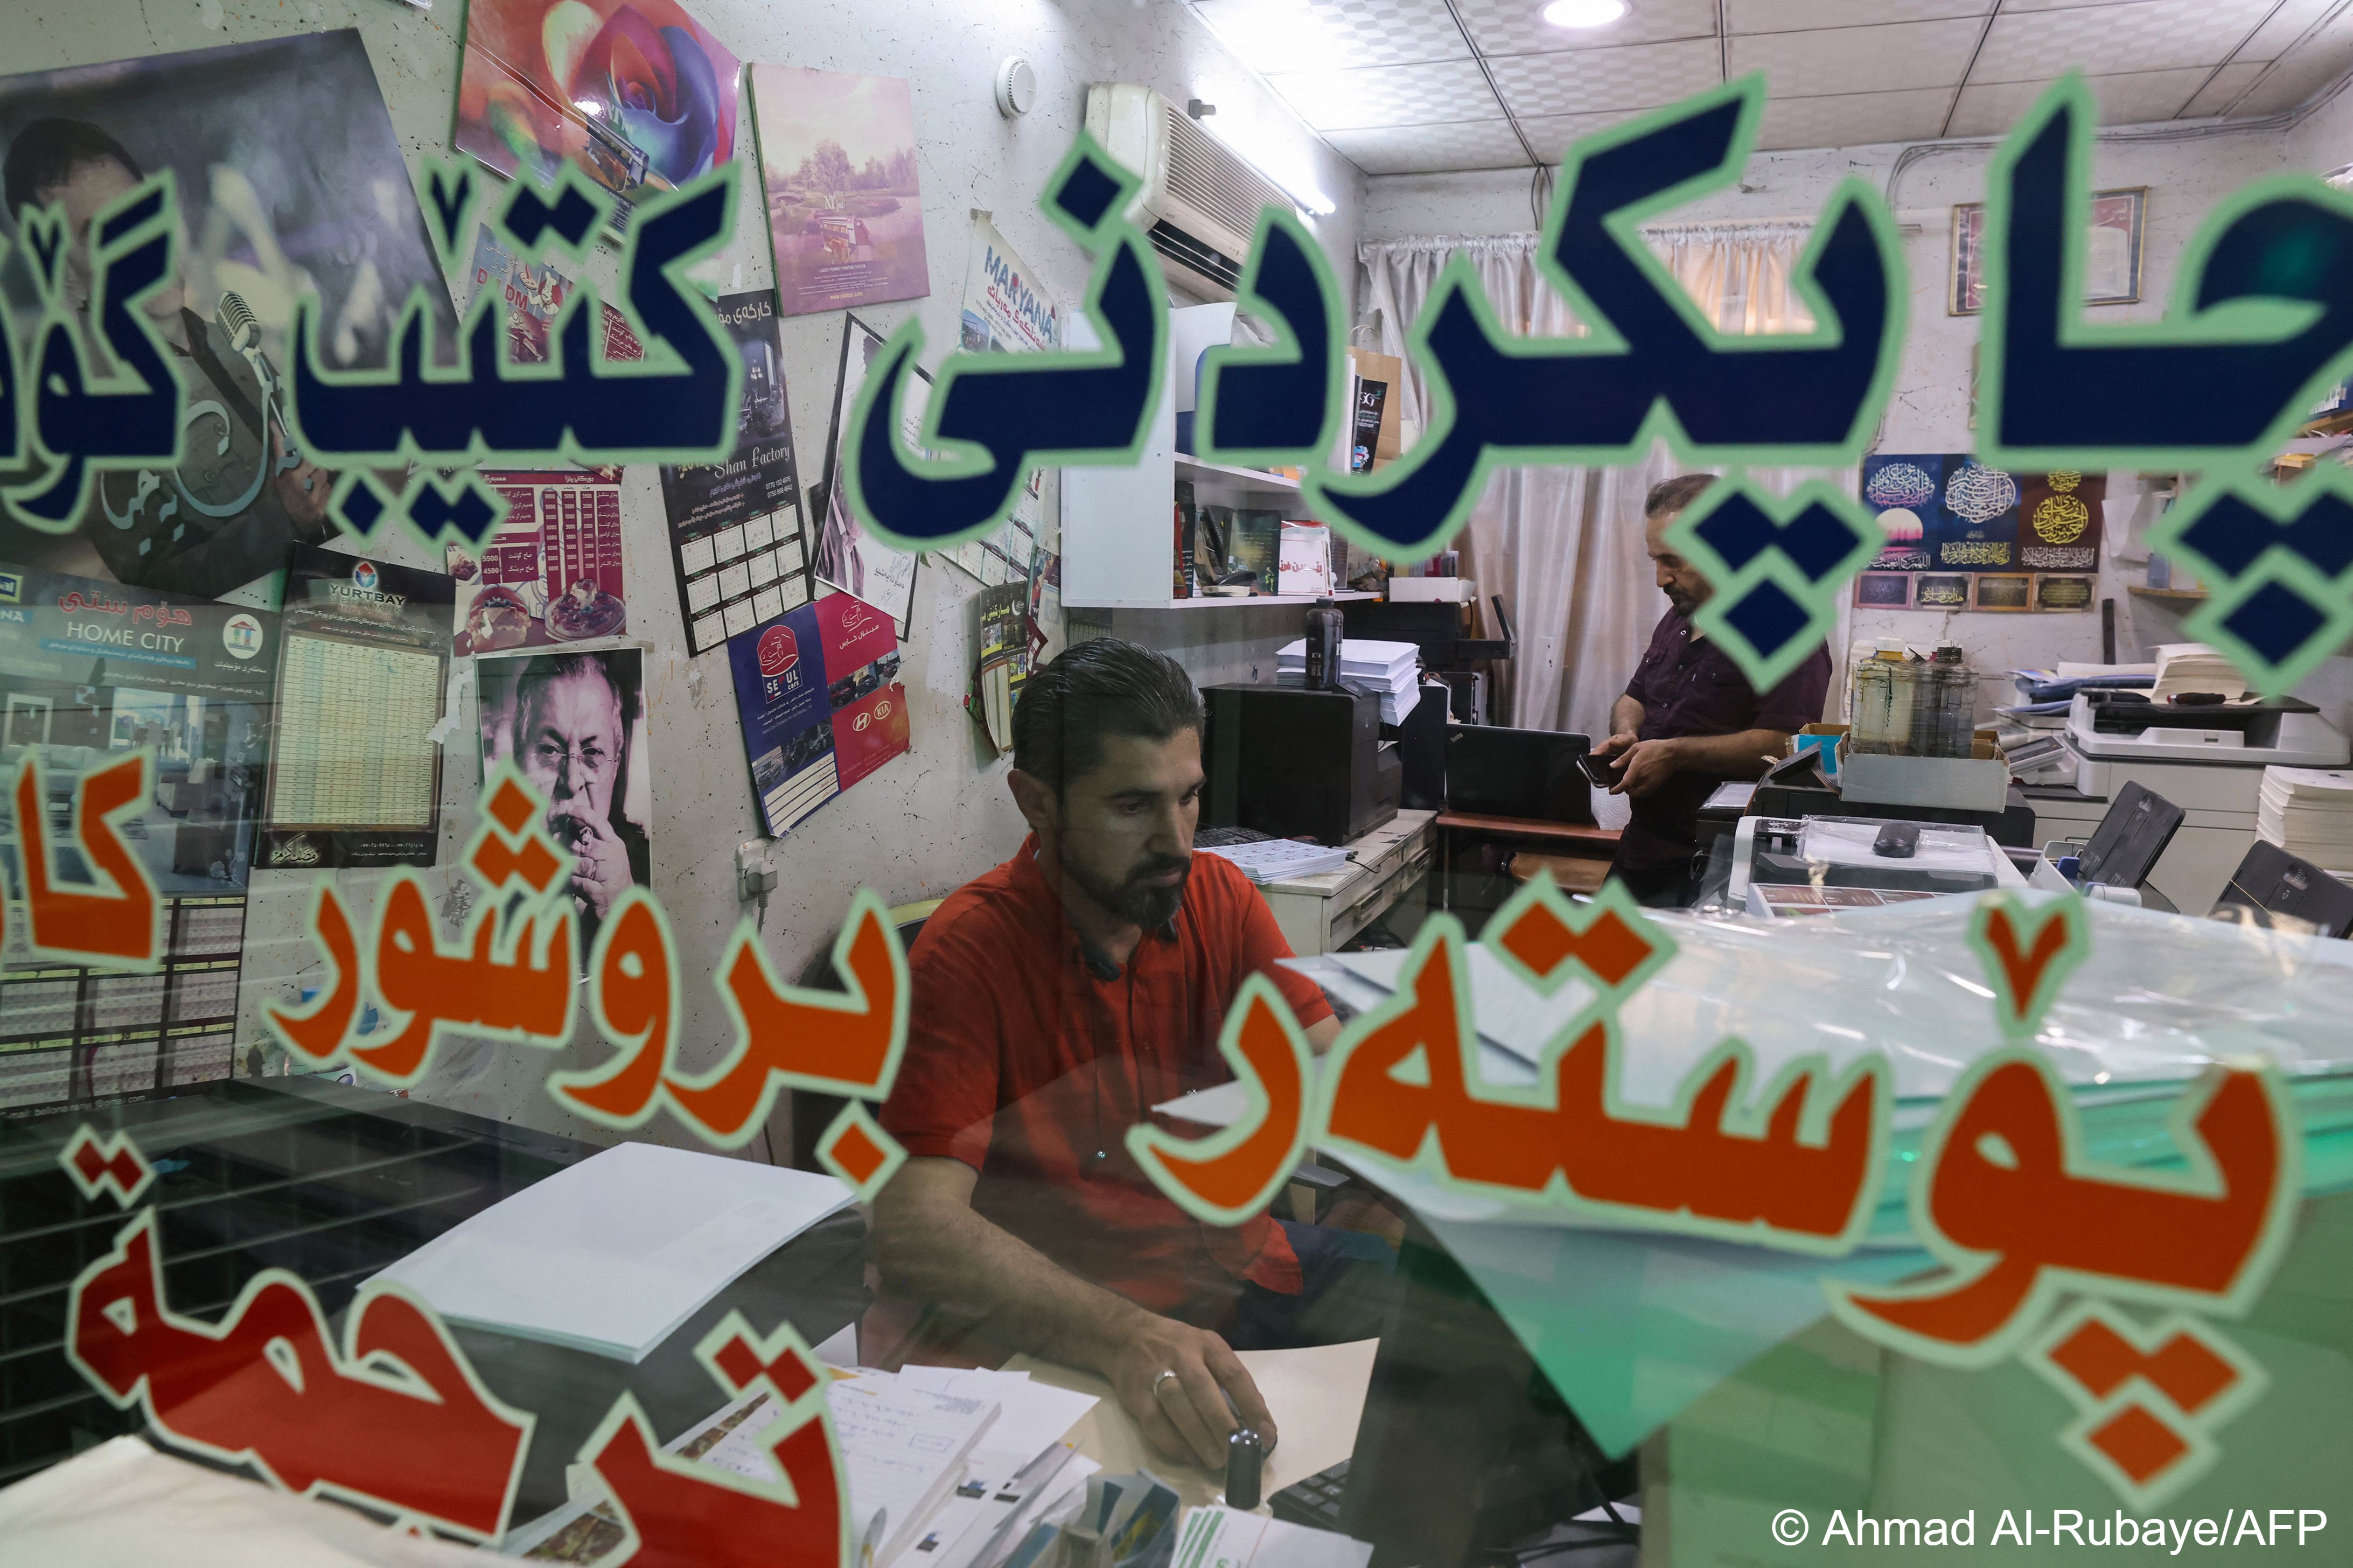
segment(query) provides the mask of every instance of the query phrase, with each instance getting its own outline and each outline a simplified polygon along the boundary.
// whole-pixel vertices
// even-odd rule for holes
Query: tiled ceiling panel
[[[2103,121],[2114,123],[2154,122],[2174,118],[2211,73],[2204,68],[2178,69],[2089,77],[2087,81],[2101,107]],[[1961,136],[1997,135],[2009,131],[2055,82],[2049,80],[2004,83],[1972,83],[1962,89],[1949,133]]]
[[[1630,0],[1627,16],[1599,28],[1563,29],[1541,19],[1545,0],[1183,0],[1240,61],[1261,74],[1308,124],[1370,174],[1525,167],[1529,156],[1556,163],[1569,141],[1750,72],[1764,72],[1768,89],[1759,148],[1832,147],[2000,133],[2067,68],[2085,70],[2106,125],[2263,115],[2295,108],[2353,70],[2353,5],[2345,0]]]
[[[1327,132],[1325,141],[1367,174],[1410,174],[1530,166],[1525,148],[1510,120],[1483,121]]]
[[[2247,7],[2208,0],[2126,0],[2123,3],[2013,15],[2007,6],[1995,17],[1969,77],[1973,83],[2048,79],[2068,65],[2103,75],[2125,68],[2147,70],[2223,64],[2253,29]]]
[[[1793,97],[1957,85],[1968,71],[1971,53],[1984,29],[1978,18],[1952,19],[1731,37],[1729,65],[1733,75],[1766,70],[1770,92]]]
[[[1589,45],[1610,47],[1696,37],[1715,38],[1717,32],[1717,0],[1639,0],[1626,17],[1605,27],[1588,30],[1567,30],[1542,21],[1540,0],[1454,0],[1454,5],[1480,53],[1492,55],[1551,52]]]
[[[1670,103],[1722,81],[1720,49],[1713,38],[1546,54],[1500,57],[1487,61],[1507,109],[1514,116],[1632,110]]]
[[[1862,92],[1817,97],[1768,99],[1757,145],[1763,150],[1842,146],[1931,139],[1939,134],[1953,100],[1950,90],[1927,89],[1905,91]]]
[[[2188,119],[2204,118],[2222,115],[2230,111],[2232,105],[2268,68],[2268,61],[2245,61],[2225,65],[2213,71],[2203,87],[2183,109],[2181,117]]]
[[[1974,16],[1981,17],[1992,8],[1993,0],[1879,0],[1866,9],[1849,0],[1725,0],[1727,30],[1734,35],[1790,31]]]
[[[1199,0],[1196,9],[1244,63],[1267,75],[1311,65],[1329,68],[1408,64],[1470,58],[1472,50],[1445,0]]]
[[[1465,60],[1411,67],[1376,67],[1269,75],[1271,85],[1317,132],[1456,121],[1501,117],[1502,112],[1478,63]]]

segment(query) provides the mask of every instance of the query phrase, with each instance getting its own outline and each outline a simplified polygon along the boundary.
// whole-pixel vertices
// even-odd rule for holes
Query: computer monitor
[[[2118,888],[2137,889],[2146,880],[2186,816],[2182,809],[2136,781],[2124,784],[2079,856],[2078,881]]]
[[[2266,841],[2257,840],[2233,873],[2209,917],[2260,927],[2342,939],[2353,929],[2353,889],[2326,871]]]
[[[1377,1354],[1339,1510],[1342,1532],[1374,1545],[1372,1568],[1459,1568],[1638,1489],[1635,1456],[1612,1462],[1580,1423],[1476,1283],[1419,1223],[1409,1217],[1398,1260],[1398,1288]]]
[[[1457,723],[1447,730],[1446,806],[1449,811],[1485,814],[1589,826],[1594,824],[1589,784],[1577,764],[1591,748],[1585,734]]]

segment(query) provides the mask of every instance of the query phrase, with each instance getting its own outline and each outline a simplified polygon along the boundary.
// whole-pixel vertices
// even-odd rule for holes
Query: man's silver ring
[[[1155,1378],[1150,1386],[1150,1392],[1156,1400],[1159,1389],[1166,1381],[1177,1377],[1178,1373],[1174,1369],[1161,1371]]]

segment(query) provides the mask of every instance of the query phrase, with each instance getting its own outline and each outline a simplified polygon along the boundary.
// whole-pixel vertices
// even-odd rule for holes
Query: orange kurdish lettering
[[[674,1108],[701,1135],[724,1148],[739,1147],[762,1130],[779,1089],[789,1088],[872,1100],[886,1099],[903,1054],[910,995],[904,952],[878,895],[861,889],[833,951],[833,963],[847,994],[781,985],[775,979],[748,921],[740,925],[722,963],[722,997],[735,1023],[735,1045],[718,1067],[699,1079],[667,1074],[664,1088]]]
[[[592,1019],[606,1039],[624,1047],[608,1065],[590,1071],[552,1074],[547,1088],[556,1100],[607,1126],[638,1126],[655,1112],[674,1053],[680,989],[671,938],[661,907],[646,889],[633,887],[615,908],[600,931],[590,961]]]
[[[847,1500],[820,1391],[787,1409],[773,1392],[765,1396],[781,1410],[759,1437],[777,1468],[778,1479],[764,1483],[702,1462],[679,1459],[659,1451],[638,1400],[626,1393],[582,1452],[583,1461],[593,1466],[636,1540],[629,1568],[836,1568],[847,1561]]]
[[[1862,1331],[1919,1354],[1976,1365],[2002,1355],[2046,1316],[2060,1287],[2228,1310],[2243,1310],[2274,1263],[2296,1195],[2299,1142],[2282,1091],[2268,1072],[2217,1068],[2182,1102],[2174,1133],[2199,1175],[2189,1182],[2091,1168],[2083,1157],[2071,1100],[2040,1055],[2016,1050],[1988,1058],[1963,1081],[1924,1154],[1914,1196],[1915,1222],[1947,1271],[1922,1284],[1883,1292],[1832,1288],[1842,1318]]]
[[[335,1352],[317,1298],[299,1277],[273,1268],[252,1279],[217,1326],[174,1314],[164,1299],[155,1212],[149,1208],[117,1236],[114,1250],[88,1268],[70,1288],[65,1352],[76,1368],[119,1408],[139,1408],[166,1439],[226,1462],[252,1461],[271,1484],[295,1494],[329,1493],[382,1505],[470,1536],[493,1540],[502,1532],[519,1480],[534,1417],[506,1406],[488,1392],[432,1310],[393,1288],[364,1291],[349,1313],[343,1350]]]
[[[442,1029],[450,1027],[544,1044],[561,1043],[570,1033],[574,1007],[573,911],[568,908],[500,912],[488,907],[478,910],[470,945],[455,952],[444,952],[435,938],[423,885],[405,868],[385,887],[379,921],[374,971],[375,992],[389,1009],[407,1016],[407,1023],[385,1044],[350,1047],[350,1056],[375,1075],[396,1083],[413,1082],[424,1070]]]
[[[1818,1098],[1814,1081],[1828,1073],[1820,1057],[1792,1064],[1750,1109],[1748,1050],[1728,1039],[1686,1075],[1675,1108],[1662,1114],[1617,1103],[1614,1092],[1620,1029],[1608,1008],[1578,1016],[1556,1036],[1539,1069],[1551,1092],[1472,1088],[1472,1031],[1459,925],[1437,920],[1405,967],[1398,1005],[1358,1020],[1335,1050],[1324,1124],[1329,1138],[1405,1166],[1421,1160],[1433,1175],[1487,1190],[1605,1207],[1665,1228],[1740,1237],[1801,1250],[1841,1253],[1853,1245],[1869,1216],[1886,1123],[1883,1062],[1868,1057]],[[1807,1127],[1810,1106],[1828,1100],[1819,1131]]]
[[[1187,1140],[1147,1121],[1127,1131],[1127,1147],[1161,1192],[1192,1214],[1212,1224],[1235,1225],[1263,1210],[1298,1163],[1306,1144],[1314,1056],[1281,993],[1261,974],[1248,978],[1222,1028],[1219,1047],[1250,1096],[1250,1111],[1231,1127],[1205,1138]]]
[[[39,956],[117,968],[154,968],[160,961],[162,905],[145,866],[125,845],[111,817],[132,811],[153,791],[153,752],[146,747],[79,776],[74,785],[69,818],[76,844],[94,879],[84,891],[55,881],[47,844],[47,796],[35,748],[26,748],[16,779],[14,814],[32,951]]]
[[[339,1060],[347,1037],[359,1013],[364,984],[364,970],[352,923],[334,889],[332,875],[322,875],[316,883],[311,926],[314,937],[335,968],[335,982],[307,1012],[292,1012],[265,1002],[261,1008],[264,1023],[273,1036],[290,1051],[323,1066]]]

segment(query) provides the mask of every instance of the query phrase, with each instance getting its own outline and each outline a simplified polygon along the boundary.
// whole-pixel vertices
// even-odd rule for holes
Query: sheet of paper
[[[1050,1444],[1064,1438],[1097,1401],[1092,1396],[1033,1380],[1026,1373],[912,1365],[901,1368],[900,1379],[933,1392],[997,1403],[1001,1412],[987,1436],[991,1449],[1021,1452],[1024,1463]]]
[[[628,1142],[604,1151],[473,1216],[375,1276],[412,1289],[448,1320],[638,1362],[715,1295],[767,1254],[854,1200],[849,1187],[829,1176],[643,1142]]]
[[[1294,1350],[1236,1352],[1257,1384],[1281,1435],[1275,1449],[1268,1456],[1262,1487],[1269,1495],[1352,1456],[1378,1341],[1369,1340],[1343,1344]],[[1223,1489],[1223,1473],[1172,1462],[1153,1449],[1102,1377],[1079,1369],[1019,1354],[1006,1363],[1006,1371],[1025,1371],[1037,1382],[1094,1395],[1100,1402],[1071,1432],[1081,1448],[1115,1474],[1144,1467],[1168,1482],[1187,1503],[1208,1503]]]
[[[1216,1506],[1189,1509],[1181,1521],[1172,1568],[1365,1568],[1371,1557],[1371,1545],[1335,1532],[1312,1529],[1257,1514]]]

